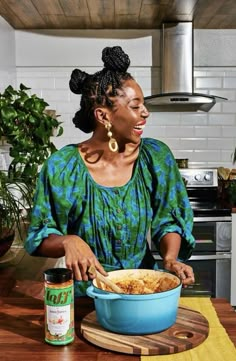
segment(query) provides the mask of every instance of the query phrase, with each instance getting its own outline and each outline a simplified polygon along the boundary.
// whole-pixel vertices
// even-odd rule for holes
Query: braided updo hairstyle
[[[112,108],[113,104],[110,97],[117,95],[117,89],[121,89],[122,85],[124,81],[133,78],[127,71],[130,64],[129,56],[125,53],[120,46],[116,46],[112,47],[107,47],[102,50],[102,58],[104,65],[103,69],[91,75],[78,69],[74,69],[72,72],[69,84],[71,91],[76,94],[82,94],[80,104],[80,110],[76,112],[73,121],[76,127],[86,133],[94,131],[96,123],[95,124],[94,109],[98,106],[106,106]]]

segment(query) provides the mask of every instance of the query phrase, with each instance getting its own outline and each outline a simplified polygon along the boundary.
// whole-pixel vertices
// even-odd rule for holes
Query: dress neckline
[[[140,154],[142,147],[143,143],[142,138],[139,147],[139,153],[137,158],[134,163],[134,169],[131,177],[126,184],[125,184],[121,186],[110,186],[112,187],[102,185],[96,182],[93,178],[88,169],[88,168],[85,163],[83,158],[80,153],[78,147],[78,143],[76,148],[77,152],[77,156],[81,161],[82,166],[85,173],[86,173],[87,177],[94,186],[101,189],[110,190],[114,191],[117,190],[117,191],[120,190],[120,191],[127,188],[130,184],[132,184],[137,175],[139,162],[140,158]]]

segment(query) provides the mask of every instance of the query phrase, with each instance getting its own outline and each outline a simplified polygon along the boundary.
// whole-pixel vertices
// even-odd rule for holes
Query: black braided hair
[[[107,47],[102,50],[102,59],[104,64],[104,68],[94,74],[90,75],[78,69],[74,69],[72,72],[69,85],[71,91],[76,94],[82,94],[80,104],[80,110],[76,112],[73,121],[76,127],[86,133],[94,132],[95,126],[94,109],[98,106],[106,106],[112,108],[113,104],[111,97],[116,96],[117,94],[117,89],[121,89],[123,81],[134,78],[127,71],[130,64],[130,60],[128,55],[123,50],[120,46],[115,46],[113,47]]]

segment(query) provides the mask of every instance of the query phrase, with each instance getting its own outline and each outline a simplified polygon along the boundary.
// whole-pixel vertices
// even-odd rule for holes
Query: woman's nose
[[[145,118],[147,118],[149,116],[149,112],[144,104],[143,107],[142,113]]]

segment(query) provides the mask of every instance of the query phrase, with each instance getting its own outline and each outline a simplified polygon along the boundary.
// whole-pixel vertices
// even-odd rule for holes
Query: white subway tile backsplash
[[[222,138],[208,138],[208,140],[207,145],[208,149],[215,150],[213,149],[219,150],[219,149],[223,150],[227,150],[228,149],[232,150],[234,147],[235,142],[233,138],[227,140],[227,142],[226,143],[225,138],[221,137]]]
[[[207,89],[198,88],[197,90],[195,85],[195,92],[203,94],[209,95],[209,90]],[[196,79],[193,81],[196,82]]]
[[[221,161],[224,162],[228,162],[232,161],[233,151],[233,150],[235,147],[235,145],[233,149],[228,151],[222,150],[221,155]],[[232,166],[235,168],[235,165]]]
[[[225,70],[223,69],[217,69],[211,68],[214,70],[207,70],[205,75],[203,76],[208,77],[224,77],[225,75]]]
[[[208,76],[208,75],[207,71],[202,70],[198,70],[194,69],[194,78],[200,77],[204,77]]]
[[[167,133],[168,137],[184,137],[182,136],[189,137],[193,137],[194,135],[194,125],[192,126],[169,126],[167,130]]]
[[[236,126],[222,126],[222,133],[223,137],[233,137],[231,136],[235,137],[236,140]]]
[[[166,143],[173,152],[174,150],[175,149],[179,149],[180,147],[180,139],[178,138],[170,138],[166,137],[161,139],[165,142],[163,143]]]
[[[178,149],[174,149],[173,151],[172,149],[173,155],[174,153],[175,158],[181,158],[179,159],[183,158],[182,159],[186,158],[192,161],[193,153],[194,153],[193,150],[182,149],[176,150]]]
[[[208,114],[213,113],[222,113],[222,104],[224,103],[220,102],[218,103],[216,103],[211,109]],[[217,93],[215,90],[214,95],[217,95]]]
[[[193,150],[198,149],[206,149],[207,147],[207,138],[181,138],[179,144],[181,149]]]
[[[232,125],[236,124],[236,118],[234,114],[209,114],[208,117],[209,121],[209,125],[211,126],[216,125],[221,125],[223,126],[228,125]]]
[[[189,158],[189,167],[198,167],[225,166],[232,167],[231,155],[236,143],[236,67],[226,68],[208,67],[194,68],[194,76],[195,92],[225,97],[228,101],[216,103],[208,113],[200,112],[192,113],[180,112],[151,112],[143,134],[144,137],[152,137],[164,141],[170,148],[176,158]],[[49,104],[48,108],[55,109],[64,128],[64,133],[60,138],[53,137],[54,144],[59,148],[69,143],[77,143],[86,139],[90,136],[75,128],[72,119],[79,106],[81,96],[72,93],[69,88],[69,80],[74,67],[36,67],[22,68],[18,67],[17,72],[17,85],[22,83],[31,88],[30,92],[44,98]],[[160,81],[161,73],[159,67],[131,67],[129,71],[142,87],[145,96],[160,92]],[[88,67],[84,66],[81,70],[91,74],[101,69],[99,67]]]
[[[55,78],[55,89],[64,89],[68,91],[69,83],[69,78],[67,77],[62,77],[58,78]]]
[[[203,160],[204,159],[206,163],[207,162],[217,161],[217,159],[220,159],[221,155],[221,151],[219,150],[210,150],[206,149],[204,150],[196,150],[192,153],[192,157],[191,160],[195,162],[199,162]]]
[[[145,137],[149,137],[159,139],[159,137],[165,137],[166,135],[166,128],[165,126],[147,125],[144,129],[143,136]]]
[[[207,125],[208,120],[208,116],[207,113],[200,113],[196,112],[198,113],[181,113],[181,118],[180,122],[181,126],[184,125]]]
[[[208,77],[204,78],[205,77],[199,78],[201,77],[197,78],[196,77],[195,85],[197,89],[202,88],[208,88],[206,89],[213,88],[221,88],[222,86],[222,78],[218,77],[211,77],[213,78]]]
[[[223,84],[224,88],[231,88],[235,89],[236,87],[236,76],[231,76],[229,77],[225,77],[223,80]]]
[[[222,111],[225,113],[234,113],[235,115],[236,111],[236,102],[226,102],[222,103]]]
[[[58,110],[59,114],[67,113],[71,113],[74,114],[78,109],[78,105],[77,103],[63,102],[57,102],[56,109]]]
[[[231,100],[235,100],[236,92],[234,91],[222,89],[218,89],[216,90],[211,90],[210,89],[209,94],[212,95],[225,98],[228,100],[225,101],[224,99],[223,102],[226,102]]]
[[[72,137],[71,136],[71,134],[74,134],[71,132],[75,132],[75,128],[76,129],[73,123],[72,122],[71,120],[71,124],[65,122],[64,124],[63,122],[63,137],[68,138]]]
[[[54,89],[55,87],[54,81],[54,77],[41,77],[35,78],[28,77],[24,78],[21,78],[19,82],[19,77],[18,80],[18,85],[21,83],[28,87],[38,89]]]
[[[69,94],[67,90],[59,90],[58,88],[56,92],[53,88],[53,90],[43,90],[42,93],[42,97],[45,99],[47,99],[47,102],[56,101],[56,102],[65,101],[69,101]]]
[[[207,126],[195,126],[195,136],[198,137],[220,137],[222,133],[221,132],[221,127],[219,126],[213,126],[215,127]]]
[[[49,69],[39,68],[17,68],[17,71],[18,81],[20,77],[20,79],[29,79],[34,78],[32,79],[39,78],[55,77],[53,70]],[[23,80],[19,80],[21,81]]]
[[[156,124],[157,126],[162,125],[167,125],[165,126],[172,125],[179,125],[180,123],[181,116],[180,113],[171,113],[158,112],[154,113],[149,113],[152,115],[152,119],[155,125]]]
[[[67,145],[68,144],[72,143],[71,138],[69,137],[62,136],[60,137],[54,137],[52,140],[53,143],[57,149],[59,149]]]
[[[143,93],[145,88],[147,93],[146,95],[150,95],[151,81],[150,76],[146,77],[141,77],[138,79],[137,77],[136,79],[139,84],[141,87],[143,91]],[[148,93],[149,91],[149,94]]]

